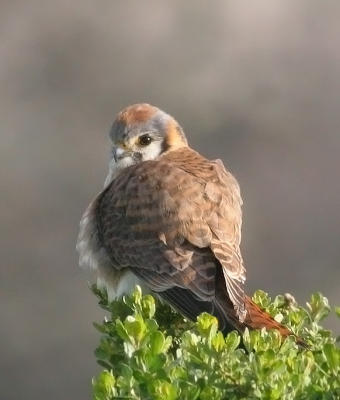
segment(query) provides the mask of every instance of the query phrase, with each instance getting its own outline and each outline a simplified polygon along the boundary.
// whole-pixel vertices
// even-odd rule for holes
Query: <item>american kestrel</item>
[[[81,220],[77,247],[80,257],[80,265],[89,267],[98,273],[98,286],[106,287],[111,300],[131,291],[137,284],[158,295],[186,317],[193,320],[203,311],[216,315],[221,330],[225,332],[236,329],[242,332],[246,328],[276,328],[286,337],[291,332],[275,321],[255,304],[244,292],[245,272],[240,249],[242,215],[241,210],[242,203],[238,182],[224,166],[221,160],[210,161],[189,147],[185,134],[176,120],[162,110],[148,104],[138,104],[127,107],[119,113],[111,128],[112,155],[103,191],[99,193],[86,210]]]

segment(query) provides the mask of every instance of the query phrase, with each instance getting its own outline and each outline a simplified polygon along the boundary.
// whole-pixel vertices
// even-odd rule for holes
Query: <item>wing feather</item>
[[[237,182],[230,173],[226,171],[221,161],[209,161],[187,147],[178,150],[169,152],[156,161],[148,161],[124,169],[102,194],[97,207],[97,219],[100,238],[116,266],[126,265],[152,289],[168,298],[173,298],[169,291],[177,287],[190,291],[194,297],[203,301],[214,301],[215,297],[217,269],[222,267],[226,290],[240,320],[245,318],[243,285],[245,280],[245,271],[239,247],[241,236],[241,199]],[[181,308],[177,303],[186,299],[179,299],[174,307]]]

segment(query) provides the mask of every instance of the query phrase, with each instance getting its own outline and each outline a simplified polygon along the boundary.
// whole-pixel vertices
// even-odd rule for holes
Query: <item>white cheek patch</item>
[[[127,156],[121,159],[116,162],[116,169],[119,170],[123,169],[136,163],[136,161],[131,156]]]
[[[137,161],[133,157],[124,157],[116,161],[112,158],[109,164],[109,171],[107,176],[105,180],[104,187],[105,188],[110,184],[115,177],[119,171],[136,163]],[[154,141],[144,148],[139,149],[140,154],[141,152],[142,157],[140,161],[144,161],[153,160],[160,156],[162,152],[162,141]],[[118,146],[115,151],[117,157],[121,156],[125,151],[125,150]]]
[[[109,164],[109,171],[104,183],[104,188],[106,188],[112,181],[115,177],[119,171],[131,165],[135,164],[135,162],[132,157],[125,157],[116,162],[113,158],[112,158]]]
[[[143,157],[143,161],[152,160],[156,159],[162,152],[162,142],[160,141],[152,141],[150,145],[146,146],[141,152]]]
[[[125,151],[124,149],[119,146],[117,146],[115,150],[116,156],[119,158]]]

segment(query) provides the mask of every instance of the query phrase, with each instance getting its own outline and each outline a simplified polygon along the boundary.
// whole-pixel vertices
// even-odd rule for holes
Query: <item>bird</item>
[[[136,284],[157,296],[188,319],[193,320],[204,311],[217,317],[220,330],[226,333],[236,330],[242,333],[246,329],[277,329],[284,338],[293,334],[290,330],[276,321],[256,304],[245,292],[246,271],[240,250],[242,215],[242,201],[238,182],[219,159],[209,160],[191,148],[183,129],[173,117],[155,106],[145,103],[129,105],[118,113],[110,131],[111,149],[108,174],[103,189],[88,206],[81,219],[77,247],[80,266],[96,270],[98,287],[106,289],[110,300],[117,299],[133,290]]]

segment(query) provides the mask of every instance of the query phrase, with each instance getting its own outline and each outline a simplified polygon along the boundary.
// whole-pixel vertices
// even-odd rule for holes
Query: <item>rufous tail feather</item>
[[[287,328],[278,322],[273,319],[267,312],[263,310],[256,304],[253,301],[250,297],[246,296],[245,299],[245,303],[247,314],[243,324],[250,329],[260,329],[264,328],[269,329],[277,329],[284,338],[291,335],[295,337],[296,342],[303,347],[307,347],[306,343],[300,338],[295,335]]]

